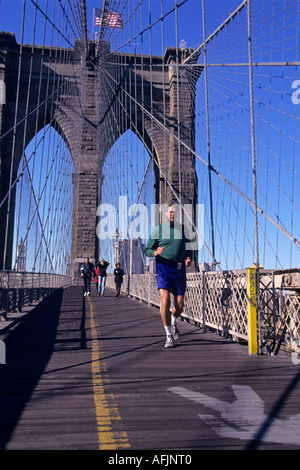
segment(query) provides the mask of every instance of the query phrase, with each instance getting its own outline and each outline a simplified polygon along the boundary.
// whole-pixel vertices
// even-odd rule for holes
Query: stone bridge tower
[[[194,105],[195,91],[189,79],[190,67],[181,67],[178,74],[176,63],[188,58],[189,52],[180,50],[177,60],[175,49],[167,49],[164,57],[142,57],[109,53],[109,61],[101,66],[109,67],[115,83],[114,88],[109,87],[105,90],[106,102],[99,103],[99,65],[103,59],[97,51],[97,45],[93,40],[88,43],[89,51],[85,52],[80,42],[76,43],[76,49],[61,49],[62,62],[53,56],[53,50],[36,46],[32,55],[30,45],[22,47],[21,85],[19,90],[16,122],[18,126],[14,129],[20,47],[13,34],[0,32],[0,86],[4,95],[0,101],[0,203],[9,192],[11,165],[13,161],[13,180],[16,175],[23,150],[39,130],[50,124],[57,130],[68,145],[74,163],[73,190],[72,270],[74,283],[79,282],[79,266],[86,255],[95,261],[98,256],[98,243],[96,235],[96,213],[102,181],[102,168],[109,149],[124,131],[130,128],[130,121],[136,122],[140,136],[144,135],[149,148],[153,148],[154,157],[183,203],[195,203],[197,187],[194,156],[187,148],[194,149],[195,131]],[[13,189],[10,194],[10,208],[6,197],[0,215],[0,266],[11,270],[15,195]],[[101,138],[105,118],[121,95],[127,118],[121,119],[104,144]],[[163,203],[174,194],[163,184],[164,176],[156,167],[156,203]],[[54,110],[47,107],[50,90],[55,90]],[[31,66],[32,72],[30,99],[26,108],[29,71]],[[200,66],[193,66],[193,75],[202,73]],[[69,77],[64,86],[57,86],[62,77]],[[178,164],[178,148],[184,165],[180,168]],[[180,140],[186,144],[179,147],[177,137],[180,129]],[[137,106],[130,106],[130,97],[134,97]],[[7,229],[9,235],[4,253],[5,235]],[[164,121],[167,132],[163,134],[161,125]],[[9,212],[9,225],[6,229],[7,212]],[[143,62],[143,67],[137,67],[138,61]],[[119,65],[121,55],[123,67]]]

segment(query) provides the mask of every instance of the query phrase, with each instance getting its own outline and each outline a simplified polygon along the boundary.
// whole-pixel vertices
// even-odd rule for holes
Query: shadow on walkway
[[[63,294],[63,289],[59,289],[42,301],[20,321],[13,331],[10,331],[5,340],[6,350],[6,364],[0,365],[0,449],[5,449],[6,445],[9,440],[20,417],[35,388],[51,356],[54,347]]]

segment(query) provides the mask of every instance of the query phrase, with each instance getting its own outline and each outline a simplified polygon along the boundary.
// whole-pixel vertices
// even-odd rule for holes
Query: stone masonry
[[[123,67],[120,68],[120,54],[109,54],[110,73],[115,76],[114,87],[107,87],[102,94],[105,98],[99,101],[99,68],[97,64],[102,60],[96,53],[95,43],[91,41],[86,57],[78,52],[81,43],[77,44],[76,50],[65,50],[69,57],[68,66],[61,63],[56,70],[50,50],[43,50],[43,79],[56,80],[60,72],[69,77],[70,90],[63,90],[60,97],[55,100],[55,109],[51,116],[48,109],[35,113],[37,95],[33,91],[29,106],[29,115],[25,139],[27,145],[34,136],[35,128],[38,131],[50,122],[67,142],[74,163],[73,188],[73,219],[71,259],[73,284],[81,283],[79,272],[80,265],[87,256],[94,262],[98,261],[98,243],[96,233],[97,218],[96,213],[101,192],[102,176],[102,168],[108,151],[123,132],[130,128],[130,121],[137,123],[138,132],[144,136],[146,144],[154,149],[153,157],[159,164],[154,166],[156,174],[156,203],[162,203],[173,194],[165,194],[164,173],[183,202],[196,203],[196,187],[194,157],[183,145],[179,147],[178,142],[171,134],[177,135],[180,128],[180,139],[194,149],[194,92],[189,83],[187,70],[183,69],[179,76],[176,72],[175,49],[167,49],[165,57],[143,57],[143,67],[136,66],[138,58],[126,54],[122,58]],[[0,135],[5,134],[13,125],[17,78],[18,55],[20,48],[12,33],[0,33],[0,80],[6,85],[6,103],[0,102]],[[0,143],[0,195],[1,201],[8,191],[9,157],[12,151],[12,135],[8,134]],[[120,115],[120,120],[108,135],[104,120],[109,118],[109,113],[113,108],[112,104],[121,100],[126,111],[126,118]],[[14,198],[13,196],[10,209],[9,238],[7,254],[4,265],[7,269],[11,268],[13,229]],[[14,174],[16,174],[21,156],[24,128],[20,125],[17,132],[14,151]],[[27,88],[30,45],[27,50],[23,48],[24,58],[21,79],[23,89]],[[3,245],[6,228],[6,220],[2,216],[0,227],[0,263],[3,264]],[[33,65],[35,71],[40,70],[42,51],[37,45],[34,50]],[[21,93],[19,102],[18,119],[21,120],[24,115],[26,95]],[[42,82],[40,102],[46,102],[46,84]],[[178,107],[177,98],[179,92],[180,99],[180,127],[177,122]],[[128,96],[134,96],[139,106],[131,106]],[[164,132],[158,122],[163,122],[164,118],[169,133]],[[37,90],[38,78],[34,78],[31,88]],[[82,72],[79,78],[74,72],[80,64]],[[180,159],[185,162],[180,168]],[[179,188],[179,173],[182,184]],[[202,72],[199,67],[198,76]]]

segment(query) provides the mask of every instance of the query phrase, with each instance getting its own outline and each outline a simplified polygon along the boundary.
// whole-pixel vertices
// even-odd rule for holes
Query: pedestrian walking
[[[121,287],[122,282],[123,284],[123,279],[124,273],[123,269],[120,267],[120,263],[116,263],[116,266],[114,270],[114,279],[116,287],[116,297],[120,297]]]
[[[82,265],[80,269],[81,277],[83,277],[84,285],[84,296],[89,296],[90,294],[90,284],[93,272],[94,272],[94,265],[90,262],[88,257],[87,257]]]
[[[99,275],[99,269],[97,266],[94,271],[94,282],[96,287],[96,291],[98,294],[98,285],[99,277],[98,279]]]
[[[192,251],[186,249],[186,243],[190,240],[186,238],[183,225],[175,222],[175,214],[176,208],[174,204],[169,204],[166,214],[166,221],[153,229],[144,253],[148,257],[155,257],[156,263],[156,267],[157,287],[160,293],[161,307],[161,316],[166,335],[165,348],[171,348],[175,346],[174,341],[180,338],[177,322],[184,308],[184,298],[186,287],[186,267],[191,266],[192,255]],[[174,307],[171,313],[171,293],[174,297]]]
[[[111,264],[103,259],[98,263],[97,267],[99,268],[98,277],[98,294],[104,296],[106,280],[107,272],[106,274],[107,267]]]

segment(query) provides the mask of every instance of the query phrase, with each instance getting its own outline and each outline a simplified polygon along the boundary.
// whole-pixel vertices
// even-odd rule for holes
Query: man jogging
[[[183,310],[184,304],[184,296],[186,288],[186,267],[191,266],[192,250],[186,250],[186,242],[188,241],[184,233],[184,226],[175,222],[175,206],[170,204],[166,213],[166,222],[155,227],[151,235],[144,253],[148,257],[155,257],[156,261],[156,265],[157,287],[160,293],[161,305],[161,315],[166,334],[166,340],[165,347],[169,348],[174,346],[174,341],[180,337],[177,325],[177,321]],[[174,309],[170,311],[171,300],[170,296],[171,292],[174,296]]]

